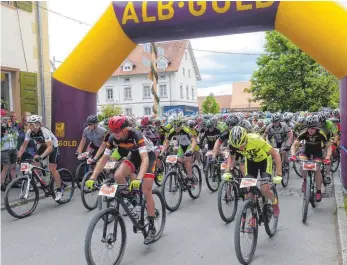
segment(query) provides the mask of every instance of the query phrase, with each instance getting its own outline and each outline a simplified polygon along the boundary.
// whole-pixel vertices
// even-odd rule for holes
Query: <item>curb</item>
[[[39,196],[39,200],[46,198],[45,194],[40,194]],[[4,204],[2,202],[1,204],[1,211],[5,210],[6,209]],[[10,205],[11,207],[16,205],[19,201],[17,201],[15,202]],[[28,200],[28,202],[30,202],[34,201],[34,197],[33,199]]]
[[[347,194],[345,189],[343,188],[341,180],[341,173],[342,172],[338,171],[338,176],[333,177],[334,181],[334,193],[336,202],[337,222],[337,229],[339,234],[338,237],[341,260],[342,260],[342,265],[347,265],[347,216],[344,207],[344,194]]]

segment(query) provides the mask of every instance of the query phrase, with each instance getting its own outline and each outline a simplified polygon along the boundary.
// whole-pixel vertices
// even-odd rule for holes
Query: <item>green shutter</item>
[[[20,72],[20,84],[21,106],[21,111],[22,113],[26,112],[30,112],[33,114],[38,114],[38,105],[37,84],[37,75],[36,73],[24,72]]]
[[[15,6],[20,9],[30,12],[32,12],[32,1],[15,1]]]

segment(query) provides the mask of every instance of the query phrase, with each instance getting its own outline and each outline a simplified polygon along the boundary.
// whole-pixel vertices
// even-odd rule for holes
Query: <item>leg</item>
[[[131,177],[133,180],[132,175],[134,174],[135,168],[133,164],[128,160],[125,160],[119,167],[115,173],[114,178],[117,183],[121,184],[125,184],[126,182],[126,176],[131,176]]]
[[[51,173],[54,178],[55,186],[56,184],[57,189],[60,189],[61,187],[61,178],[59,173],[57,169],[57,164],[53,164],[49,163],[49,169]]]
[[[192,178],[192,167],[193,163],[192,161],[192,157],[185,157],[185,159],[184,160],[187,171],[187,176],[188,178]]]
[[[1,151],[1,162],[2,166],[1,177],[1,184],[3,192],[5,190],[5,186],[3,185],[5,181],[7,173],[10,167],[10,163],[9,150],[4,150],[6,151]]]

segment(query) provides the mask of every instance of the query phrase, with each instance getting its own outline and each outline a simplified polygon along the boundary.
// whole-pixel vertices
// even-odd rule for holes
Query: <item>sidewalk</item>
[[[336,202],[337,210],[337,226],[338,234],[339,238],[338,239],[340,244],[340,248],[341,264],[343,265],[347,265],[347,214],[344,208],[344,196],[347,196],[347,192],[343,187],[342,185],[340,167],[340,169],[337,173],[339,174],[334,174],[334,190]]]

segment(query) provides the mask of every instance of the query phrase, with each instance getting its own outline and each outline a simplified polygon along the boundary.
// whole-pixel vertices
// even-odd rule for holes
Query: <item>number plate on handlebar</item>
[[[227,169],[227,163],[222,163],[221,166],[221,170],[223,170],[223,171]]]
[[[255,186],[257,186],[257,181],[259,180],[252,178],[242,178],[240,185],[240,188],[245,188]]]
[[[303,162],[303,170],[306,171],[316,171],[316,163],[308,162]]]
[[[104,169],[114,169],[116,165],[116,162],[107,162],[104,167]]]
[[[114,197],[116,193],[118,185],[116,184],[109,186],[108,184],[104,184],[101,188],[98,195],[101,196]]]
[[[30,164],[28,163],[21,163],[21,171],[24,172],[28,172],[30,167]]]
[[[169,155],[171,156],[167,156],[166,161],[166,163],[170,163],[174,164],[177,163],[177,155]]]

